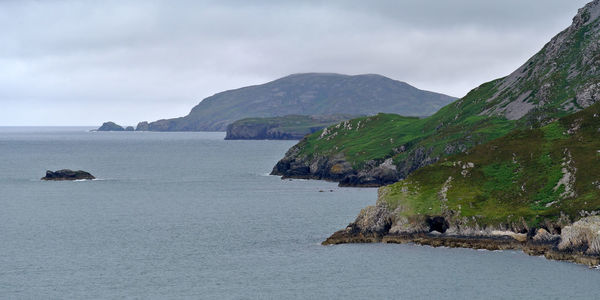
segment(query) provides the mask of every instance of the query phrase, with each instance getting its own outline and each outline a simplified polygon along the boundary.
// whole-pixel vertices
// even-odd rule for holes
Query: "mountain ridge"
[[[334,114],[369,115],[384,112],[398,113],[406,115],[419,116],[429,115],[456,98],[441,94],[417,89],[407,83],[376,74],[346,75],[334,73],[296,73],[266,83],[221,92],[206,98],[193,108],[187,116],[150,122],[147,127],[145,123],[141,122],[145,129],[151,131],[225,131],[228,125],[240,119],[254,117],[277,117],[287,115],[330,115]]]

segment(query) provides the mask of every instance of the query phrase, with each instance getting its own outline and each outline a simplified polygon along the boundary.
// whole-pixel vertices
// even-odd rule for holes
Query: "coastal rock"
[[[138,131],[148,131],[149,129],[149,123],[146,121],[142,122],[139,122],[137,125],[135,130]]]
[[[128,131],[134,131],[135,130],[133,126],[128,126],[123,130]]]
[[[91,180],[96,178],[89,173],[81,170],[75,171],[68,169],[62,169],[64,170],[53,171],[47,170],[45,177],[42,177],[41,180],[50,181],[79,180]]]
[[[589,255],[600,255],[600,216],[592,216],[588,217],[585,217],[569,226],[563,227],[561,235],[561,240],[558,246],[558,250],[578,252]]]
[[[109,122],[111,121],[101,124],[103,125],[96,130],[99,131],[124,131],[125,129],[121,126],[113,122]]]

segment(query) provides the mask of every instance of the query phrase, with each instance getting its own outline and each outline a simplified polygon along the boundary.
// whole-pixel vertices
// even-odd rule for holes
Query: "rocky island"
[[[269,139],[286,140],[298,140],[309,134],[313,133],[326,127],[352,118],[354,116],[346,115],[317,115],[313,116],[295,115],[288,115],[288,116],[268,118],[250,118],[239,120],[227,126],[226,140],[246,140],[250,139],[257,140]]]
[[[125,128],[113,122],[109,122],[111,121],[101,124],[103,125],[94,131],[125,131]]]
[[[92,180],[96,178],[89,173],[81,170],[74,171],[69,169],[64,169],[62,170],[53,171],[47,170],[45,176],[41,178],[41,180],[50,181],[78,180]]]
[[[571,26],[558,35],[522,67],[509,76],[483,85],[427,120],[415,121],[383,116],[380,121],[393,129],[393,124],[405,122],[386,138],[394,145],[394,139],[408,140],[397,133],[412,134],[407,143],[388,153],[371,151],[357,152],[363,161],[376,161],[370,167],[365,164],[351,164],[352,154],[314,157],[306,169],[298,159],[308,145],[293,147],[279,165],[279,171],[295,170],[299,176],[336,174],[338,169],[349,173],[354,168],[375,168],[387,163],[392,171],[401,172],[397,182],[379,188],[376,205],[363,209],[352,224],[330,236],[323,244],[382,242],[387,243],[414,243],[426,245],[488,249],[520,249],[531,255],[542,255],[551,259],[571,261],[592,266],[600,265],[600,167],[600,102],[599,68],[594,67],[600,63],[600,0],[594,0],[578,11]],[[330,148],[336,136],[351,136],[349,132],[336,131],[331,127],[304,140],[315,152]],[[365,129],[364,133],[374,137],[381,136],[382,125],[375,120],[359,119],[340,126],[346,129]],[[415,139],[415,128],[427,133]],[[383,162],[375,160],[374,156],[388,158]],[[381,145],[385,139],[379,138],[374,145]],[[345,162],[345,168],[332,167]],[[320,172],[331,165],[328,174]],[[403,168],[412,163],[414,168]]]

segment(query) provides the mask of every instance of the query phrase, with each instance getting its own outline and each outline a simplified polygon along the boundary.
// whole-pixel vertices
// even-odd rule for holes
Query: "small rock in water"
[[[50,180],[54,181],[71,180],[91,180],[96,178],[89,173],[81,170],[75,171],[67,169],[62,169],[64,170],[52,171],[48,170],[45,177],[41,178],[41,180],[45,180],[49,181]]]

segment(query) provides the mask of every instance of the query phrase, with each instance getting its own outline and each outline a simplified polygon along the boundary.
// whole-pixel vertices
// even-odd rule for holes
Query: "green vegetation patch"
[[[516,130],[503,137],[472,148],[468,154],[452,155],[434,164],[414,172],[404,180],[386,187],[389,191],[382,199],[393,209],[400,208],[398,213],[408,217],[416,215],[431,215],[442,213],[444,209],[453,210],[469,220],[476,219],[480,225],[497,225],[524,220],[531,226],[541,223],[545,220],[558,218],[562,212],[573,219],[580,217],[580,211],[600,211],[600,158],[598,154],[600,146],[600,102],[582,111],[560,119],[541,128],[525,130]],[[446,201],[444,201],[441,192],[445,190]],[[571,177],[565,175],[565,171],[570,173]],[[566,193],[568,187],[572,193]]]

